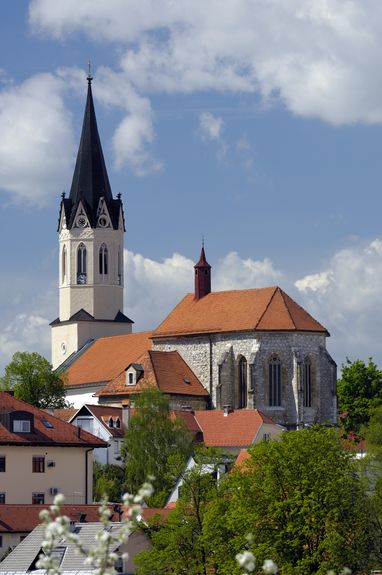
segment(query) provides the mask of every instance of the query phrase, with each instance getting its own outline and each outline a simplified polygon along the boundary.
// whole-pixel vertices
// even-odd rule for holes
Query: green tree
[[[205,575],[209,572],[210,558],[210,543],[204,535],[204,515],[209,503],[216,495],[216,482],[209,473],[203,472],[202,466],[197,466],[185,475],[180,496],[176,509],[169,514],[167,521],[159,517],[150,522],[146,530],[151,539],[152,547],[138,555],[135,560],[139,567],[138,575],[159,575],[163,573],[177,575]]]
[[[107,497],[108,501],[115,503],[121,502],[124,480],[124,469],[118,465],[107,464],[103,465],[97,462],[94,462],[93,467],[93,495],[94,501],[100,502],[104,500],[105,496]]]
[[[187,460],[192,451],[192,435],[186,428],[182,419],[171,416],[168,397],[155,388],[147,388],[136,399],[134,413],[130,420],[123,444],[122,453],[125,462],[126,478],[126,490],[134,493],[149,476],[153,477],[154,494],[150,502],[153,506],[162,504],[182,471]]]
[[[221,487],[219,495],[209,507],[204,518],[204,534],[212,544],[213,554],[211,560],[216,566],[216,574],[229,575],[242,572],[234,562],[235,554],[247,547],[256,557],[259,569],[265,559],[273,559],[282,569],[282,574],[293,575],[324,574],[330,569],[339,570],[346,566],[356,573],[365,573],[378,561],[381,538],[381,533],[365,488],[357,471],[357,463],[341,449],[338,433],[331,429],[312,428],[283,434],[279,441],[263,442],[251,449],[251,457],[243,468],[233,471]],[[247,540],[247,534],[251,534],[251,540]]]
[[[64,384],[62,378],[53,371],[50,363],[42,356],[35,352],[31,353],[25,352],[16,352],[13,356],[11,361],[5,368],[4,378],[0,378],[0,389],[5,390],[13,390],[16,398],[21,399],[39,408],[61,408],[66,406]]]
[[[353,432],[360,435],[362,426],[368,423],[371,411],[382,404],[382,373],[370,357],[367,364],[361,360],[357,360],[353,362],[348,359],[342,366],[341,378],[337,381],[338,408],[343,426],[346,433]]]

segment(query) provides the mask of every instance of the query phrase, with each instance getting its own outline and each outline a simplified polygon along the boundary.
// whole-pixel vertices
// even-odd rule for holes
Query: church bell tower
[[[59,238],[59,317],[51,323],[52,331],[52,364],[55,369],[72,354],[80,349],[87,341],[101,337],[131,333],[132,321],[123,314],[123,258],[124,218],[123,207],[120,193],[114,200],[111,190],[98,131],[92,94],[92,78],[89,72],[87,97],[81,138],[69,197],[62,196],[60,208],[58,228]]]

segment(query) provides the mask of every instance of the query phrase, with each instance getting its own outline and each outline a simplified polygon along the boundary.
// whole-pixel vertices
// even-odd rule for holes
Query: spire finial
[[[89,84],[90,85],[93,78],[91,74],[91,62],[89,59],[88,64],[88,73],[87,80]]]
[[[204,235],[202,235],[202,247],[204,250],[205,239]]]

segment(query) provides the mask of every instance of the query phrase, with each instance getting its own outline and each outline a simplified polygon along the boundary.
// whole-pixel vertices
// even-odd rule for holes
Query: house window
[[[44,493],[32,493],[32,504],[36,504],[41,505],[45,503],[45,497]]]
[[[238,368],[239,372],[238,393],[238,408],[245,408],[247,405],[247,362],[245,358],[241,357],[239,361]]]
[[[5,472],[6,470],[6,457],[4,456],[0,456],[0,472]]]
[[[309,359],[310,358],[306,358],[304,362],[302,367],[303,387],[303,403],[304,407],[312,407],[312,372],[311,363]]]
[[[128,383],[129,385],[133,385],[134,383],[134,375],[131,371],[129,374],[128,372]]]
[[[77,284],[87,284],[87,261],[86,248],[84,244],[80,243],[77,250]]]
[[[281,362],[277,356],[273,356],[269,363],[269,405],[274,407],[281,406]]]
[[[43,456],[33,456],[32,471],[35,473],[44,473],[45,471],[45,457]]]
[[[1,534],[0,537],[0,547],[3,547],[3,538]]]
[[[99,251],[99,273],[102,275],[107,275],[108,273],[108,252],[106,244],[102,244]]]
[[[113,428],[114,427],[114,423],[112,417],[109,418],[108,426],[111,428]]]
[[[117,417],[115,422],[115,426],[116,428],[120,428],[121,426],[120,420],[119,417]]]
[[[13,432],[18,433],[30,433],[31,429],[30,428],[30,420],[14,420],[13,423]]]
[[[0,504],[5,504],[6,496],[5,492],[0,492]]]

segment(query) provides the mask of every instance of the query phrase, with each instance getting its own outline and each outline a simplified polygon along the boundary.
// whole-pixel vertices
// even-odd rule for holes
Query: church
[[[89,74],[87,98],[80,143],[69,197],[62,195],[58,223],[59,245],[59,317],[52,322],[52,363],[54,368],[63,373],[68,400],[76,406],[91,402],[119,406],[131,402],[144,386],[152,385],[168,394],[173,408],[204,409],[258,409],[278,423],[290,428],[319,423],[337,423],[336,380],[337,367],[326,348],[327,330],[279,287],[213,292],[211,288],[212,269],[207,260],[204,247],[194,268],[194,292],[186,295],[152,332],[133,333],[131,320],[123,312],[124,273],[123,268],[123,243],[125,221],[121,196],[113,198],[99,136],[92,94],[92,79]]]

